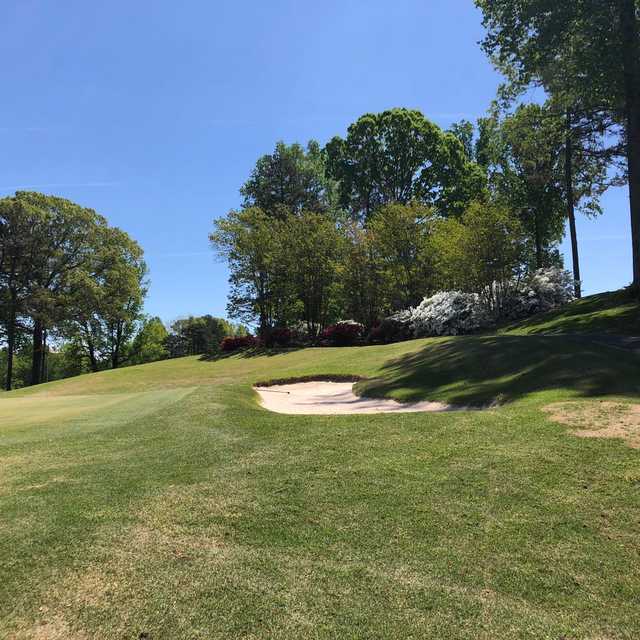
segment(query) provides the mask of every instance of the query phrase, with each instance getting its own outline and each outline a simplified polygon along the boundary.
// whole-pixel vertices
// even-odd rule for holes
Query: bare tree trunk
[[[640,45],[635,0],[618,0],[621,35],[621,46],[623,65],[625,98],[626,142],[627,153],[632,245],[633,269],[633,284],[636,290],[640,289]]]
[[[42,343],[43,333],[43,324],[41,320],[35,318],[34,322],[33,333],[33,347],[32,356],[31,379],[31,385],[38,385],[41,381],[43,347]]]
[[[575,216],[575,206],[573,184],[573,154],[572,135],[571,114],[567,112],[566,120],[565,161],[565,186],[567,211],[567,215],[569,222],[572,256],[572,265],[574,284],[574,291],[576,299],[581,297],[581,283],[576,225]]]
[[[538,211],[534,211],[535,235],[536,266],[537,269],[540,269],[544,267],[543,260],[542,233],[540,227],[540,215]]]
[[[45,327],[42,334],[42,348],[41,369],[40,378],[41,382],[48,382],[47,367],[47,358],[48,354],[47,345],[47,331]]]
[[[9,392],[12,388],[13,363],[15,347],[16,311],[16,305],[12,295],[11,307],[9,314],[7,330],[7,364],[5,385],[5,389]]]

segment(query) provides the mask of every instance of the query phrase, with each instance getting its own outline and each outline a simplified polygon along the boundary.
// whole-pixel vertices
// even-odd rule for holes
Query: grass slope
[[[556,310],[536,315],[526,320],[506,326],[503,331],[507,333],[522,335],[527,334],[582,333],[627,335],[640,336],[640,302],[625,289],[588,296]]]
[[[638,399],[637,360],[607,347],[548,337],[484,336],[455,339],[419,340],[389,346],[336,349],[307,349],[278,355],[236,356],[211,362],[187,358],[80,377],[7,394],[0,398],[0,637],[5,638],[422,638],[636,638],[640,627],[640,565],[637,561],[639,453],[618,440],[579,439],[548,419],[542,407],[553,400],[607,396]],[[499,394],[507,403],[499,409],[445,413],[350,416],[284,416],[262,411],[250,386],[254,381],[322,373],[367,376],[363,389],[406,399],[429,397],[458,402],[487,402]]]

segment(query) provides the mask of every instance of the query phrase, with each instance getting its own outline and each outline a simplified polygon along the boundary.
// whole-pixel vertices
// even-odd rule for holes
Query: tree
[[[142,321],[139,329],[132,343],[131,351],[132,355],[130,359],[131,364],[141,364],[164,359],[168,357],[169,353],[167,347],[168,331],[159,317],[145,317]]]
[[[266,337],[273,326],[289,315],[292,295],[291,286],[283,270],[282,254],[283,222],[270,216],[257,206],[238,211],[231,211],[225,218],[214,221],[214,231],[209,238],[216,253],[227,260],[230,272],[229,281],[231,288],[227,307],[230,317],[249,323],[258,322],[260,336]]]
[[[623,125],[629,189],[633,264],[633,285],[640,288],[640,52],[639,5],[638,0],[584,0],[573,2],[549,2],[541,0],[475,0],[483,14],[487,33],[482,45],[495,64],[507,76],[507,90],[502,93],[511,97],[531,85],[543,86],[553,98],[562,99],[564,106],[592,121],[606,136],[606,126],[612,117]]]
[[[468,160],[475,160],[474,135],[474,125],[469,121],[463,119],[461,121],[453,123],[450,127],[448,131],[458,139],[462,145]]]
[[[258,159],[250,177],[240,190],[243,197],[243,208],[257,207],[269,216],[282,218],[292,213],[298,215],[303,211],[328,212],[332,206],[334,186],[325,174],[325,166],[324,155],[317,142],[312,140],[308,144],[306,150],[298,143],[288,145],[283,142],[278,142],[273,153],[264,155]]]
[[[533,248],[536,269],[547,266],[552,258],[549,250],[556,247],[564,232],[565,211],[563,193],[558,161],[562,141],[561,132],[554,121],[543,116],[543,107],[533,104],[521,106],[501,124],[506,151],[501,195],[503,200],[517,211]]]
[[[14,197],[0,200],[0,312],[6,341],[5,384],[6,390],[12,390],[14,358],[17,342],[20,337],[19,315],[24,312],[26,297],[30,289],[30,278],[31,260],[37,250],[36,234],[31,233],[39,218],[39,212],[30,210],[28,206]]]
[[[369,329],[387,312],[385,275],[376,253],[371,232],[352,220],[345,225],[345,249],[339,275],[341,307],[345,317],[350,318],[362,324]]]
[[[104,225],[98,230],[94,251],[83,269],[78,270],[72,283],[69,304],[71,312],[69,331],[83,347],[92,371],[96,371],[105,366],[117,368],[127,361],[130,355],[127,349],[141,319],[142,306],[146,292],[146,278],[147,270],[141,247],[122,230]]]
[[[391,311],[406,309],[417,304],[433,287],[433,274],[429,244],[431,221],[434,213],[428,206],[412,203],[407,205],[395,204],[386,205],[378,210],[371,219],[368,226],[376,260],[383,274],[386,306]]]
[[[279,254],[279,259],[286,269],[286,281],[292,283],[295,297],[301,304],[301,318],[305,322],[308,334],[313,337],[326,327],[336,300],[338,269],[339,262],[342,258],[343,238],[334,221],[324,215],[312,212],[304,212],[298,217],[285,221],[286,243],[280,244],[287,249]]]
[[[217,352],[220,343],[224,337],[238,334],[239,329],[226,320],[208,315],[198,317],[190,317],[174,321],[171,325],[171,332],[167,337],[166,341],[171,357],[178,357],[190,355],[209,354]]]
[[[472,203],[460,219],[441,220],[437,223],[432,242],[440,288],[478,293],[497,318],[512,288],[524,271],[524,234],[521,222],[503,206],[484,203]]]
[[[462,145],[455,135],[443,132],[439,127],[425,118],[419,111],[399,108],[376,114],[365,114],[349,126],[346,138],[334,137],[326,146],[328,174],[339,182],[340,204],[356,218],[368,220],[376,209],[386,204],[397,203],[406,204],[414,200],[433,205],[441,214],[458,214],[469,200],[479,196],[483,188],[483,176],[478,167],[467,159]]]
[[[14,197],[2,200],[1,214],[3,266],[0,278],[2,293],[7,305],[5,311],[8,340],[8,354],[6,386],[11,388],[12,358],[19,312],[26,322],[21,327],[30,331],[33,339],[31,377],[31,384],[38,384],[42,379],[47,330],[62,320],[65,312],[65,299],[73,274],[85,264],[92,249],[92,241],[96,228],[105,221],[93,211],[64,199],[32,192],[17,192]]]
[[[498,110],[494,108],[489,116],[478,121],[478,136],[475,146],[475,156],[487,172],[489,188],[494,197],[518,212],[531,239],[536,266],[541,266],[554,259],[555,245],[562,237],[565,217],[568,221],[571,238],[576,296],[580,291],[577,235],[575,229],[575,212],[579,211],[589,216],[601,213],[599,200],[604,190],[617,179],[608,175],[607,169],[611,162],[612,151],[604,146],[601,134],[584,120],[569,119],[550,101],[542,105],[536,104],[520,105],[514,112],[501,118]]]

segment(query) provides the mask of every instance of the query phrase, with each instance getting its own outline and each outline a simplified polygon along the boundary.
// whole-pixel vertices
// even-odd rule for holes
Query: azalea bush
[[[384,319],[372,328],[367,338],[370,343],[381,343],[385,344],[409,339],[413,337],[414,329],[411,317],[412,311],[408,310],[393,315]]]
[[[268,339],[266,340],[267,346],[271,346],[286,347],[290,345],[294,337],[294,332],[290,329],[286,327],[277,327],[272,329],[269,333]]]
[[[246,348],[252,348],[260,345],[259,339],[251,335],[245,336],[227,336],[221,341],[220,346],[221,351],[228,352]]]
[[[321,333],[321,339],[334,346],[346,346],[351,345],[363,335],[364,329],[363,325],[357,322],[350,320],[345,320],[329,326]]]
[[[522,318],[559,307],[566,304],[574,299],[574,281],[571,273],[558,267],[551,267],[536,270],[524,279],[505,302],[502,315],[502,319],[515,319]]]
[[[411,311],[411,319],[414,329],[414,337],[464,334],[473,332],[489,325],[491,320],[489,315],[477,294],[457,291],[444,291],[424,299],[416,308]]]

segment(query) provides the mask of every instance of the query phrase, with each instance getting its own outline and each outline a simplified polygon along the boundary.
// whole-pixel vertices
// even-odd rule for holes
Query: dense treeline
[[[575,214],[600,215],[600,197],[610,185],[629,185],[633,266],[632,291],[640,292],[640,2],[636,0],[607,0],[549,3],[538,0],[477,0],[487,32],[481,45],[506,79],[487,115],[474,123],[461,121],[445,132],[416,110],[398,109],[362,116],[347,129],[346,137],[334,137],[323,150],[315,141],[307,146],[278,144],[274,153],[261,157],[243,189],[243,208],[217,221],[211,239],[214,249],[229,261],[231,291],[228,308],[230,316],[256,323],[263,338],[277,327],[302,325],[312,338],[331,322],[348,317],[371,327],[385,316],[418,303],[421,298],[441,289],[458,289],[481,296],[499,289],[507,273],[512,282],[547,267],[561,264],[558,246],[568,226],[571,243],[574,296],[581,296],[579,247]],[[545,103],[526,104],[520,99],[531,86],[544,89]]]
[[[564,118],[564,203],[569,221],[575,274],[578,263],[577,241],[575,236],[574,209],[582,194],[573,181],[580,182],[580,169],[575,164],[583,161],[620,162],[621,180],[629,187],[633,268],[633,289],[640,291],[640,2],[636,0],[587,0],[549,3],[538,0],[475,0],[482,13],[487,33],[481,45],[507,80],[499,92],[499,102],[509,108],[529,87],[541,87],[549,98],[549,112],[556,118]],[[536,118],[537,126],[543,126],[544,119]]]
[[[322,151],[314,140],[306,147],[278,143],[274,152],[260,158],[242,191],[245,206],[216,221],[211,240],[215,250],[228,261],[230,272],[229,316],[257,325],[260,336],[268,341],[271,332],[282,327],[296,328],[315,339],[329,324],[349,318],[369,329],[396,312],[414,307],[425,297],[442,290],[460,290],[484,296],[501,283],[516,281],[541,268],[562,265],[557,245],[563,237],[567,215],[564,167],[565,121],[556,117],[550,105],[525,105],[506,115],[496,108],[475,124],[462,121],[444,132],[416,110],[395,109],[379,114],[366,114],[349,127],[345,138],[334,137]],[[610,156],[598,136],[585,134],[574,146],[572,189],[574,206],[591,215],[599,212],[599,196],[613,180],[608,171]]]
[[[482,300],[483,311],[496,318],[514,305],[513,294],[521,281],[550,283],[547,268],[562,266],[558,247],[568,227],[571,245],[574,295],[580,297],[580,265],[576,215],[600,215],[600,197],[610,185],[629,185],[633,266],[632,291],[640,292],[640,0],[591,0],[551,3],[536,0],[477,0],[487,32],[481,46],[506,79],[485,118],[455,123],[446,132],[416,110],[395,109],[364,115],[325,145],[277,144],[273,153],[261,156],[241,190],[242,207],[217,220],[210,238],[215,251],[228,261],[230,273],[229,317],[254,326],[267,345],[288,340],[293,331],[313,340],[332,323],[350,319],[370,329],[405,309],[422,309],[430,327],[436,304],[423,306],[422,299],[442,291],[462,293],[437,298],[450,306]],[[179,356],[212,353],[225,335],[245,336],[247,329],[210,316],[177,320],[169,328],[142,313],[148,274],[139,245],[94,211],[57,197],[20,192],[0,201],[0,335],[4,386],[35,384],[50,378]],[[542,87],[545,102],[526,105],[521,98],[529,87]]]
[[[0,200],[0,278],[1,320],[6,346],[5,388],[12,388],[15,352],[24,352],[26,344],[30,345],[31,364],[27,378],[29,384],[38,384],[46,375],[47,342],[63,337],[68,338],[76,351],[86,357],[92,370],[97,370],[107,359],[112,367],[117,367],[126,359],[125,346],[130,338],[141,312],[145,291],[146,268],[140,247],[125,233],[108,225],[105,219],[94,211],[61,198],[29,192],[17,192],[14,196]]]
[[[17,192],[14,196],[0,199],[0,338],[4,347],[0,352],[0,362],[4,388],[29,385],[82,373],[153,361],[168,357],[211,353],[225,336],[245,331],[223,320],[209,316],[176,320],[168,330],[159,318],[149,318],[142,313],[147,287],[147,269],[140,246],[120,229],[109,226],[106,220],[94,211],[61,198],[30,192]]]

